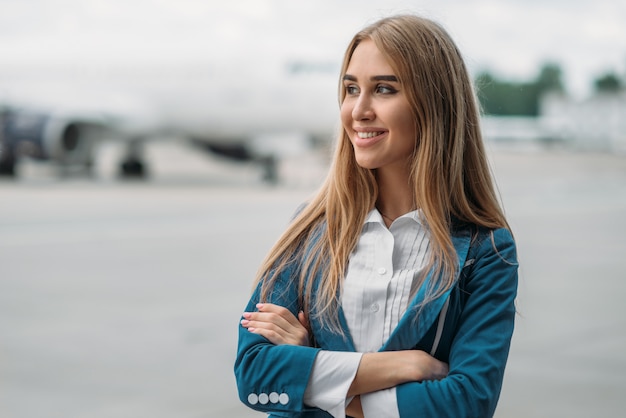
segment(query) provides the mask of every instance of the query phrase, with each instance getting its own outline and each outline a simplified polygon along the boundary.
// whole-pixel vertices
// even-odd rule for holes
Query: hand
[[[446,377],[449,371],[449,365],[437,359],[425,352],[420,350],[409,350],[409,351],[402,352],[408,356],[402,359],[407,362],[407,370],[411,371],[410,379],[413,381],[440,380]]]
[[[310,333],[308,319],[302,311],[299,313],[297,318],[286,308],[270,303],[260,303],[256,305],[258,312],[243,312],[243,319],[240,324],[250,332],[261,335],[274,344],[279,345],[287,344],[292,345],[308,346]]]
[[[401,351],[389,351],[366,353],[362,356],[356,375],[348,391],[348,396],[353,396],[389,388],[408,382],[420,382],[426,380],[440,380],[448,375],[448,365],[440,361],[423,351],[417,350],[403,350]]]

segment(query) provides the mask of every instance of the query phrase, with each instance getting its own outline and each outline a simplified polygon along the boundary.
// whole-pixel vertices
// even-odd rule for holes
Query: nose
[[[357,99],[352,110],[352,116],[354,120],[374,120],[375,116],[372,106],[371,98],[366,94],[360,94]]]

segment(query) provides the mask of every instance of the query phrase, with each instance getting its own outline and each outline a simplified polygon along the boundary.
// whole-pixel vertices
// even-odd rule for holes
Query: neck
[[[403,215],[415,209],[415,205],[413,197],[413,192],[407,180],[408,176],[398,176],[386,175],[386,173],[377,173],[378,193],[376,204],[378,210],[382,214],[386,221],[390,222]]]

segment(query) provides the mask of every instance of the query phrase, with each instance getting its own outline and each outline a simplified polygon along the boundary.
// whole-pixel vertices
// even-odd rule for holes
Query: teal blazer
[[[428,352],[438,359],[449,364],[449,374],[442,380],[405,383],[395,387],[400,417],[493,417],[500,393],[514,325],[515,311],[514,303],[517,291],[518,267],[515,242],[507,229],[489,230],[466,224],[455,229],[452,236],[459,262],[459,271],[454,286],[440,297],[427,303],[416,317],[417,309],[424,299],[428,283],[424,284],[410,303],[405,314],[380,351],[414,349]],[[319,409],[306,406],[302,400],[318,350],[356,351],[341,309],[338,316],[345,335],[339,335],[325,328],[313,318],[309,319],[316,347],[274,345],[263,337],[249,332],[240,325],[235,374],[240,400],[250,408],[269,413],[275,417],[327,418],[331,415]],[[269,302],[289,308],[295,316],[300,309],[295,266],[281,272]],[[245,310],[254,311],[259,298],[259,287],[253,294]]]

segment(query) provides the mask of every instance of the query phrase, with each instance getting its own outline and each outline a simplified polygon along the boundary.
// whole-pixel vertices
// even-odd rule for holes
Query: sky
[[[438,21],[449,31],[459,46],[472,73],[488,70],[501,77],[514,80],[528,80],[534,78],[543,62],[558,63],[563,70],[567,89],[574,95],[583,96],[589,93],[594,78],[609,71],[626,76],[626,2],[611,0],[430,0],[426,1],[322,0],[305,1],[283,0],[0,0],[0,90],[18,75],[29,78],[64,77],[78,81],[83,74],[126,72],[146,75],[168,71],[207,72],[223,67],[246,77],[253,73],[262,78],[263,71],[273,71],[268,62],[300,59],[331,63],[339,62],[345,47],[354,33],[366,24],[386,15],[404,12],[417,13]]]

